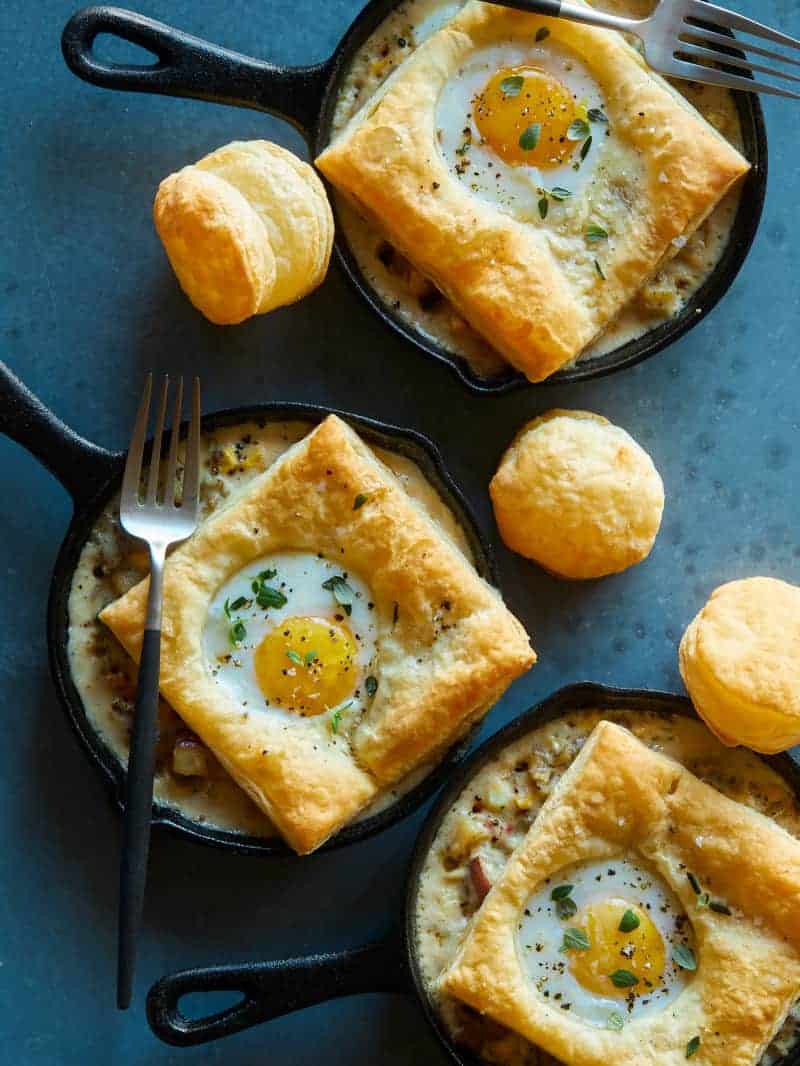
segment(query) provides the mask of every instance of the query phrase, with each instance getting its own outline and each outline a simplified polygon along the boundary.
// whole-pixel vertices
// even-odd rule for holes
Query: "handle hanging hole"
[[[138,68],[145,71],[156,67],[160,58],[152,51],[112,33],[99,33],[95,39],[92,48],[92,53],[95,60],[113,68]]]
[[[247,997],[239,990],[210,990],[206,992],[190,992],[178,997],[178,1008],[182,1015],[190,1022],[196,1022],[203,1021],[240,1006],[245,1003]]]

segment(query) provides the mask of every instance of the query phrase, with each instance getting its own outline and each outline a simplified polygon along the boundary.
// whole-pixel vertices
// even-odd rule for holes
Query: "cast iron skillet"
[[[107,781],[112,801],[121,810],[124,806],[124,772],[114,754],[103,743],[89,721],[70,672],[67,649],[68,623],[67,603],[74,570],[93,525],[111,497],[119,490],[125,454],[109,452],[78,436],[45,407],[0,360],[0,430],[26,448],[54,474],[71,495],[74,505],[73,517],[58,555],[50,588],[47,629],[51,673],[63,708],[87,753]],[[269,403],[203,416],[202,432],[250,420],[267,422],[287,420],[318,422],[331,413],[340,414],[369,442],[402,454],[415,461],[457,517],[468,538],[479,573],[494,584],[498,583],[490,549],[463,495],[449,475],[435,446],[419,433],[320,406],[300,403]],[[341,830],[322,850],[357,842],[397,823],[433,794],[467,753],[476,725],[425,779],[389,807],[371,817]],[[202,825],[169,808],[155,803],[152,821],[196,840],[235,851],[271,855],[295,855],[281,839],[246,836]]]
[[[311,66],[286,67],[243,56],[141,15],[114,7],[90,7],[73,14],[62,34],[62,51],[71,70],[84,80],[102,87],[194,98],[269,112],[289,121],[305,137],[313,158],[327,145],[340,86],[359,48],[394,8],[398,0],[369,0],[327,61]],[[718,266],[679,315],[641,337],[605,355],[557,372],[546,383],[561,384],[603,376],[633,365],[653,355],[680,338],[715,306],[734,280],[752,244],[762,211],[767,179],[767,141],[762,109],[756,94],[735,93],[744,139],[744,153],[754,166],[743,186],[742,198],[728,246]],[[383,322],[432,357],[450,366],[467,386],[478,393],[500,393],[530,382],[511,368],[492,379],[480,378],[463,360],[409,324],[377,294],[363,274],[341,229],[337,224],[337,256],[352,284]],[[140,46],[157,56],[153,65],[118,64],[102,61],[93,51],[98,34],[109,34]]]
[[[151,987],[147,1001],[148,1020],[154,1033],[165,1042],[179,1046],[191,1046],[227,1036],[257,1024],[336,997],[369,992],[393,992],[414,995],[451,1060],[461,1066],[480,1066],[474,1054],[455,1044],[442,1023],[423,982],[416,942],[416,907],[421,871],[442,821],[468,782],[506,747],[548,721],[582,708],[642,710],[696,717],[693,707],[686,698],[660,692],[614,689],[587,683],[563,688],[510,723],[479,747],[452,777],[425,822],[415,844],[407,881],[402,929],[396,928],[385,940],[354,949],[294,959],[187,970],[164,977]],[[186,994],[218,991],[241,992],[243,999],[230,1008],[196,1020],[181,1014],[178,1000]],[[788,754],[764,759],[800,793],[800,767]],[[800,1066],[800,1048],[782,1060],[780,1066]]]

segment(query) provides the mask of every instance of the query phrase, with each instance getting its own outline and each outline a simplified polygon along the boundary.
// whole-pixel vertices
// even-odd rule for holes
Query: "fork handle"
[[[587,5],[578,5],[558,0],[489,0],[489,2],[535,14],[556,18],[563,18],[568,20],[625,32],[635,32],[639,20],[618,17],[592,8]]]
[[[160,615],[164,559],[151,549],[151,570],[147,623],[144,633],[139,665],[134,717],[128,765],[120,878],[118,942],[117,1007],[122,1010],[127,1009],[131,1001],[137,946],[143,908],[149,850],[159,693],[160,651]]]

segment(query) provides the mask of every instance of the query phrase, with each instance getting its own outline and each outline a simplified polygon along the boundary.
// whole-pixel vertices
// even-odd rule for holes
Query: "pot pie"
[[[710,599],[688,627],[681,642],[679,656],[681,674],[698,713],[724,744],[742,744],[758,752],[778,753],[800,742],[800,587],[772,578],[757,577],[731,582],[715,590]]]
[[[423,863],[412,923],[422,981],[440,1020],[454,1042],[480,1060],[500,1066],[558,1066],[557,1060],[522,1036],[443,991],[439,977],[449,969],[485,897],[529,831],[547,798],[553,793],[598,723],[605,720],[624,727],[650,748],[672,758],[719,793],[766,816],[796,838],[800,837],[800,804],[790,783],[760,758],[746,748],[727,749],[695,717],[632,707],[570,708],[540,725],[533,724],[523,735],[503,746],[471,776],[441,821]],[[762,1056],[759,1066],[777,1066],[797,1044],[800,1036],[800,1004],[794,1005]],[[575,900],[569,892],[561,903],[548,899],[543,916],[554,915],[560,923],[570,921]],[[608,869],[619,872],[616,865],[602,869],[598,892],[604,888]],[[606,1010],[619,1012],[617,1002]]]
[[[664,485],[650,457],[625,430],[590,412],[554,409],[524,426],[504,455],[489,486],[497,525],[506,545],[555,574],[574,579],[596,578],[623,570],[641,561],[650,553],[659,530],[664,506]]]
[[[456,309],[501,355],[533,380],[543,379],[583,351],[685,242],[748,168],[748,163],[667,84],[650,72],[636,52],[617,34],[473,2],[420,45],[348,122],[316,161],[321,170]]]
[[[214,324],[234,324],[301,299],[323,281],[329,265],[334,232],[333,215],[323,186],[313,168],[282,147],[267,141],[232,142],[162,180],[154,201],[154,223],[177,278],[192,303]]]
[[[649,748],[613,722],[601,721],[547,800],[532,827],[484,899],[450,968],[440,977],[441,988],[547,1050],[569,1066],[672,1064],[694,1056],[709,1065],[755,1066],[778,1031],[800,992],[800,842],[767,818],[721,795],[673,760]],[[613,1005],[605,1014],[593,1013],[550,988],[575,986],[590,993],[589,1002]],[[667,902],[654,909],[642,900],[654,890]],[[682,972],[679,989],[667,987],[674,971]],[[578,878],[588,871],[592,875],[589,887]]]
[[[149,560],[140,543],[123,531],[119,522],[119,497],[108,500],[82,550],[74,574],[68,602],[70,672],[81,699],[89,723],[104,746],[123,767],[128,757],[136,683],[136,665],[98,617],[104,608],[148,576]],[[162,698],[159,703],[154,796],[157,803],[200,825],[257,838],[274,838],[278,833],[266,815],[235,782],[210,751]],[[308,421],[257,420],[217,426],[201,435],[201,522],[211,517],[238,497],[286,451],[314,429]],[[392,471],[404,490],[471,562],[477,566],[471,541],[460,521],[419,466],[408,456],[373,446],[374,453]],[[356,818],[368,818],[396,802],[426,777],[436,762],[434,758],[379,794]]]
[[[166,569],[160,688],[164,697],[299,853],[311,852],[375,798],[414,769],[440,755],[535,661],[525,631],[446,535],[410,499],[394,476],[343,421],[332,415],[250,483],[249,490],[203,524],[192,538],[171,555]],[[143,581],[102,611],[101,618],[134,659],[140,651],[148,583]]]

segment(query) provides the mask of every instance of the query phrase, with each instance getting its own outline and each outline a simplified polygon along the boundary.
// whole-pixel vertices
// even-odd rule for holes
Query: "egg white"
[[[558,187],[575,195],[588,183],[595,169],[608,128],[605,124],[592,124],[592,142],[585,159],[580,161],[580,146],[563,165],[553,168],[507,165],[482,139],[473,117],[473,104],[491,76],[503,69],[524,66],[537,67],[566,85],[577,103],[583,103],[589,109],[606,110],[603,93],[588,69],[575,53],[547,38],[539,44],[532,40],[507,40],[476,51],[442,89],[436,108],[436,131],[440,152],[450,172],[477,196],[523,221],[539,220],[539,203],[543,191]]]
[[[551,1007],[569,1010],[570,1014],[599,1027],[606,1028],[611,1013],[623,1014],[625,1021],[666,1007],[678,997],[686,985],[689,975],[673,961],[671,948],[676,944],[691,944],[691,926],[677,897],[660,877],[631,860],[618,858],[611,860],[588,862],[565,868],[542,884],[528,901],[518,927],[518,951],[529,978]],[[663,939],[667,959],[661,987],[645,994],[627,997],[603,996],[584,988],[570,973],[567,956],[561,949],[565,930],[575,925],[575,921],[559,919],[551,893],[554,887],[566,883],[574,886],[570,895],[580,912],[589,904],[613,898],[621,898],[638,906],[647,913]],[[620,968],[625,968],[625,959],[620,957]]]
[[[357,677],[352,694],[340,706],[347,706],[348,715],[357,716],[367,703],[363,681],[375,668],[377,656],[377,614],[367,585],[356,575],[343,569],[335,562],[304,551],[272,554],[254,561],[223,584],[211,601],[204,628],[203,639],[206,667],[214,681],[244,709],[264,711],[297,720],[297,714],[270,704],[259,686],[254,665],[254,652],[265,635],[285,620],[293,617],[338,618],[352,633],[357,650]],[[288,598],[285,606],[265,610],[257,606],[250,583],[264,570],[278,571],[266,584],[281,591]],[[344,575],[354,594],[351,615],[347,617],[331,591],[323,588],[323,582],[337,575]],[[245,624],[246,638],[234,647],[230,639],[231,620],[225,612],[225,602],[232,603],[242,596],[247,597],[249,605],[231,613],[234,619],[240,619]]]

